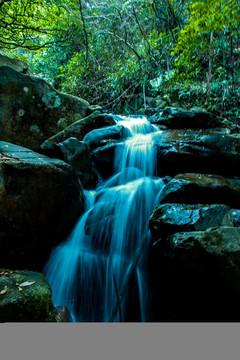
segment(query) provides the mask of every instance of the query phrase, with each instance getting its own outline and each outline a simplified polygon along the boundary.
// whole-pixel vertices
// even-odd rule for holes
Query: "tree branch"
[[[113,36],[119,40],[125,43],[125,45],[131,49],[140,61],[141,60],[142,60],[141,56],[138,53],[129,42],[122,38],[116,34],[111,32],[112,31],[105,30],[105,32],[106,32],[112,36]]]
[[[132,3],[132,8],[135,19],[141,34],[143,38],[148,45],[148,54],[151,55],[151,48],[149,42],[146,37],[139,22],[136,12],[136,11],[133,4]]]
[[[88,36],[86,28],[86,25],[83,13],[82,4],[82,0],[79,0],[79,6],[81,18],[83,25],[83,29],[85,37],[86,54],[86,65],[88,65],[89,59],[89,49]]]
[[[9,2],[12,2],[12,0],[2,0],[0,3],[0,9],[5,3]]]

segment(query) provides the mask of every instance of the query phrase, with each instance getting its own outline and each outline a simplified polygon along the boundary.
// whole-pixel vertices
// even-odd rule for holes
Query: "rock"
[[[189,128],[193,129],[198,128],[211,128],[222,125],[221,124],[220,120],[213,116],[212,114],[201,108],[194,108],[189,111],[178,107],[165,107],[161,115],[158,119],[159,124],[165,125],[169,128],[174,129],[180,129]]]
[[[93,159],[97,169],[104,179],[112,175],[113,173],[114,157],[115,149],[117,145],[117,143],[111,143],[101,147],[100,147],[94,150],[92,154],[93,154]]]
[[[230,135],[228,129],[208,129],[199,131],[189,130],[170,130],[154,133],[152,136],[157,152],[157,170],[158,176],[162,177],[166,175],[174,176],[180,173],[187,172],[191,172],[213,174],[217,174],[230,177],[240,176],[240,134]],[[107,147],[94,151],[94,157],[97,163],[103,168],[108,167],[112,167],[113,157],[110,148],[116,146],[117,142],[113,141]]]
[[[102,127],[111,125],[115,125],[114,116],[106,114],[102,114],[98,111],[95,112],[83,119],[76,122],[50,138],[44,141],[41,145],[41,149],[45,151],[53,150],[56,145],[71,137],[76,137],[80,142],[84,138],[86,134],[95,129],[101,128]]]
[[[156,108],[148,107],[147,107],[144,112],[145,113],[141,113],[144,114],[149,117],[153,117],[156,113],[157,115],[157,110]],[[139,111],[138,114],[141,114]]]
[[[91,105],[87,108],[86,115],[87,116],[88,116],[92,114],[92,113],[96,111],[100,111],[100,112],[102,111],[102,107],[99,105]]]
[[[23,61],[15,59],[9,58],[8,56],[2,55],[0,53],[0,67],[3,66],[8,66],[17,71],[24,74],[28,74],[29,73],[28,71],[29,67],[27,63]]]
[[[238,180],[227,179],[223,177],[215,175],[209,175],[190,173],[179,174],[164,187],[162,191],[160,203],[171,203],[194,204],[224,204],[234,208],[238,209],[240,205],[240,184]]]
[[[187,232],[178,233],[171,236],[167,239],[170,245],[170,252],[174,259],[176,265],[181,262],[182,266],[186,266],[193,271],[203,273],[207,267],[211,267],[212,271],[217,273],[221,277],[223,281],[228,281],[238,294],[239,296],[240,294],[240,229],[232,227],[223,226],[210,228],[204,231]],[[208,272],[211,269],[207,269]]]
[[[116,126],[111,126],[93,130],[86,135],[83,139],[83,140],[90,148],[92,150],[102,145],[104,140],[110,139],[119,140],[123,137],[123,126],[121,125],[114,125]]]
[[[149,225],[151,232],[155,239],[164,238],[177,232],[196,231],[206,230],[208,228],[216,226],[233,226],[233,220],[232,211],[229,206],[216,204],[212,205],[207,205],[197,204],[199,205],[168,203],[157,206],[152,215],[149,221]]]
[[[84,188],[95,188],[98,178],[96,173],[93,168],[92,163],[92,156],[89,150],[88,145],[83,142],[71,137],[59,144],[59,146],[64,156],[65,161],[70,164],[79,177]]]
[[[36,270],[40,270],[46,261],[52,247],[65,239],[68,235],[78,218],[84,210],[84,195],[76,175],[69,165],[60,160],[52,159],[22,147],[5,142],[0,142],[0,244],[1,248],[0,257],[0,267],[16,267],[20,269],[26,268]]]
[[[173,267],[173,279],[172,277],[173,290],[171,294],[172,299],[176,299],[175,304],[175,309],[179,316],[180,321],[183,317],[186,321],[229,321],[239,321],[240,317],[239,305],[240,295],[240,229],[231,227],[215,227],[202,231],[183,233],[178,233],[168,238],[169,246],[169,254]]]
[[[158,97],[159,98],[150,97],[146,97],[146,101],[147,107],[152,109],[156,111],[157,110],[163,109],[167,104],[166,100],[163,99]]]
[[[235,228],[236,227],[240,227],[240,210],[233,209],[232,212],[232,214]]]
[[[0,69],[0,114],[1,140],[11,142],[34,150],[38,150],[41,143],[46,139],[52,136],[65,126],[72,124],[72,123],[85,117],[89,103],[79,98],[57,92],[54,88],[45,81],[41,79],[22,74],[7,66],[2,66]]]
[[[135,112],[137,113],[135,114],[140,115],[145,115],[146,108],[145,110],[145,108],[141,108]]]
[[[168,175],[175,175],[179,173],[186,172],[213,173],[221,175],[234,176],[240,176],[240,134],[230,135],[228,129],[210,129],[197,131],[191,130],[169,130],[154,134],[153,138],[158,154],[158,172],[159,176]]]
[[[0,322],[56,322],[56,317],[52,300],[52,291],[44,276],[40,273],[29,271],[4,270],[5,275],[0,275]],[[0,269],[0,274],[2,274],[2,269]]]
[[[55,309],[56,321],[61,323],[62,322],[66,323],[67,322],[73,322],[72,316],[71,315],[67,307],[65,306],[57,306]]]

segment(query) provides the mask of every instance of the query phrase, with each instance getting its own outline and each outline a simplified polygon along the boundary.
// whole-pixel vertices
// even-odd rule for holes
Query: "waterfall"
[[[53,291],[53,301],[55,306],[66,305],[72,314],[74,321],[101,322],[108,322],[112,313],[118,302],[124,282],[128,282],[126,292],[116,314],[115,321],[146,321],[147,293],[147,283],[145,266],[151,238],[148,228],[148,221],[156,201],[163,186],[163,181],[156,176],[156,154],[152,136],[159,128],[150,124],[146,118],[127,117],[119,116],[115,120],[123,126],[127,139],[116,147],[114,162],[114,175],[103,183],[94,191],[84,191],[87,199],[85,212],[78,222],[68,239],[53,250],[43,271]],[[127,278],[137,252],[141,255],[129,278]]]

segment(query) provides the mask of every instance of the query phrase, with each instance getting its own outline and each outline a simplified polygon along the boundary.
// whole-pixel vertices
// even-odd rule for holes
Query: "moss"
[[[20,271],[4,276],[6,275],[0,277],[0,289],[7,289],[6,293],[0,296],[0,322],[52,322],[56,321],[56,317],[52,300],[52,292],[44,276],[39,273],[28,271]],[[31,285],[19,287],[19,284],[27,281],[31,282],[35,282]]]

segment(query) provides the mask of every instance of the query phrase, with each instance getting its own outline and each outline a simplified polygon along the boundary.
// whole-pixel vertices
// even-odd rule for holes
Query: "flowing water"
[[[156,177],[156,155],[152,137],[158,128],[150,124],[146,118],[119,117],[115,117],[119,125],[123,125],[127,139],[116,147],[114,162],[114,175],[102,184],[94,191],[85,191],[86,199],[86,211],[79,220],[72,233],[66,241],[53,250],[44,270],[45,275],[53,291],[53,301],[55,306],[66,305],[72,314],[74,321],[100,322],[115,321],[146,321],[147,297],[146,261],[151,239],[150,233],[148,229],[148,221],[154,206],[163,186],[163,181]]]

